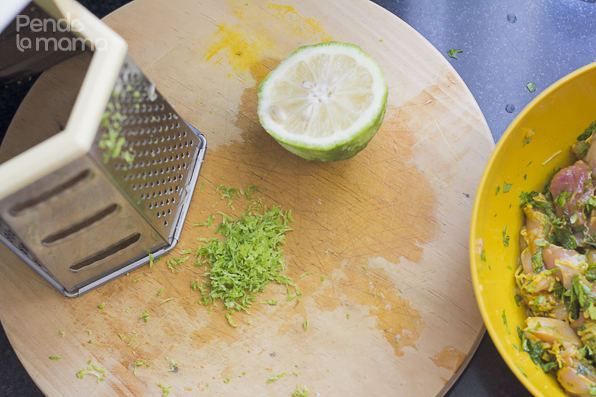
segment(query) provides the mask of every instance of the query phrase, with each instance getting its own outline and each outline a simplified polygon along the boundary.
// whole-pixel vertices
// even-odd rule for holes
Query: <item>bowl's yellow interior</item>
[[[488,163],[482,178],[475,201],[470,238],[471,270],[477,299],[486,326],[497,348],[511,369],[534,396],[566,396],[555,376],[545,374],[535,366],[526,352],[515,350],[521,344],[515,327],[525,328],[525,312],[521,304],[517,307],[514,298],[515,288],[514,273],[518,265],[519,251],[519,232],[523,219],[519,196],[522,191],[541,190],[555,168],[571,165],[575,160],[569,149],[576,139],[596,118],[596,64],[591,64],[570,74],[551,86],[527,106],[511,124],[499,142]],[[535,133],[530,142],[524,145],[524,139],[532,129]],[[504,246],[503,233],[505,226],[509,241],[509,246]],[[486,261],[481,260],[479,247],[480,241],[485,252]],[[509,192],[504,192],[505,183],[511,185]]]

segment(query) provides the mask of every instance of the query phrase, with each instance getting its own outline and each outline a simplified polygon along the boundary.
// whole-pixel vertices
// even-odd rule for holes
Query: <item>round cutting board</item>
[[[441,54],[403,21],[367,0],[290,0],[281,4],[259,0],[226,1],[136,0],[105,18],[105,22],[128,41],[130,55],[181,115],[207,137],[208,149],[181,238],[174,251],[151,268],[146,266],[73,300],[62,296],[4,246],[0,246],[0,315],[9,339],[32,378],[47,396],[161,396],[160,383],[171,388],[170,396],[291,396],[297,385],[308,387],[312,396],[433,396],[445,394],[472,355],[483,330],[472,287],[468,264],[468,231],[475,190],[494,143],[484,118],[468,88]],[[260,127],[256,111],[258,83],[288,54],[300,46],[332,40],[358,44],[381,64],[389,85],[388,109],[382,127],[366,149],[350,160],[329,164],[307,162],[285,151]],[[302,301],[286,301],[286,288],[272,282],[247,313],[233,314],[236,329],[229,325],[219,303],[212,309],[197,303],[201,295],[189,287],[206,269],[183,265],[173,274],[164,263],[184,250],[198,248],[197,238],[210,235],[208,228],[193,226],[218,210],[237,217],[247,204],[243,199],[235,200],[233,209],[215,193],[217,184],[239,188],[256,185],[264,203],[292,210],[294,231],[288,232],[284,249],[285,272],[303,292]],[[53,77],[46,73],[40,78],[24,102],[7,135],[3,151],[10,152],[39,119],[49,125],[59,103],[43,107],[43,83]],[[92,376],[79,379],[74,375],[90,361],[106,370],[106,379],[98,384]],[[153,365],[141,365],[134,374],[135,362],[145,360]],[[280,300],[275,306],[260,304],[267,299]],[[139,318],[143,310],[149,313],[148,323]],[[267,379],[283,373],[287,374],[270,384]]]

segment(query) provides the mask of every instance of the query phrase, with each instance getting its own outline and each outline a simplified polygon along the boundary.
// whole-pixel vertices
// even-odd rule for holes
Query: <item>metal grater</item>
[[[110,95],[93,125],[84,124],[95,131],[94,137],[85,153],[58,167],[49,165],[47,172],[3,196],[0,190],[0,240],[66,296],[75,297],[134,269],[167,252],[175,246],[179,238],[206,149],[205,137],[183,120],[126,53],[114,78]],[[0,165],[0,173],[14,171],[22,156],[31,156],[30,150]],[[90,68],[83,83],[94,77]],[[77,110],[76,104],[69,118],[70,124]],[[71,5],[72,1],[60,0],[62,4]],[[84,95],[82,87],[76,101]],[[88,97],[94,97],[93,92],[85,92]],[[38,146],[51,145],[45,141]]]

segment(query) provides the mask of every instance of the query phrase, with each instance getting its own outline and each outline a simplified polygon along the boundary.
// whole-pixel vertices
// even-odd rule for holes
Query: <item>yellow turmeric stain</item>
[[[333,37],[324,30],[321,22],[313,18],[304,18],[299,15],[293,6],[274,4],[270,2],[267,6],[267,10],[273,10],[277,12],[276,17],[285,20],[291,20],[295,23],[291,27],[293,28],[291,34],[296,37],[306,38],[318,42],[325,42],[332,41]]]
[[[299,15],[294,7],[290,6],[267,3],[267,7],[252,7],[248,8],[244,6],[231,7],[233,15],[243,23],[230,24],[230,17],[226,18],[226,21],[216,25],[218,29],[208,40],[212,41],[202,59],[215,65],[222,65],[226,60],[237,74],[248,73],[264,58],[282,58],[297,47],[295,38],[308,39],[314,43],[333,40],[332,36],[323,29],[322,23],[313,18],[305,18]],[[266,75],[270,70],[264,70],[259,74]],[[232,73],[226,77],[232,77]]]
[[[252,65],[257,62],[264,55],[264,46],[274,44],[262,39],[250,40],[245,33],[241,32],[242,26],[238,25],[228,26],[225,22],[217,26],[219,30],[214,34],[219,37],[219,40],[212,44],[205,54],[205,60],[209,61],[216,55],[221,55],[214,64],[218,63],[225,57],[234,70],[241,73],[249,72]]]

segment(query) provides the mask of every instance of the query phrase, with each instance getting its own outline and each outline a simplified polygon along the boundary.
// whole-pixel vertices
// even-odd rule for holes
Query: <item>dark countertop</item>
[[[508,126],[522,109],[544,89],[569,73],[596,60],[596,7],[595,0],[549,0],[535,1],[513,0],[373,0],[378,4],[403,19],[433,44],[450,62],[466,83],[480,106],[496,142],[500,138]],[[472,397],[531,396],[507,367],[487,333],[463,374],[446,396],[451,397]],[[0,396],[39,397],[43,395],[23,368],[11,347],[2,328],[0,326]],[[0,88],[0,139],[2,138],[20,102],[35,79],[19,84],[10,84]],[[83,0],[82,4],[101,17],[129,1],[126,0]],[[458,60],[450,59],[445,52],[452,48],[463,50]],[[535,83],[536,91],[532,93],[525,87],[528,82]]]

